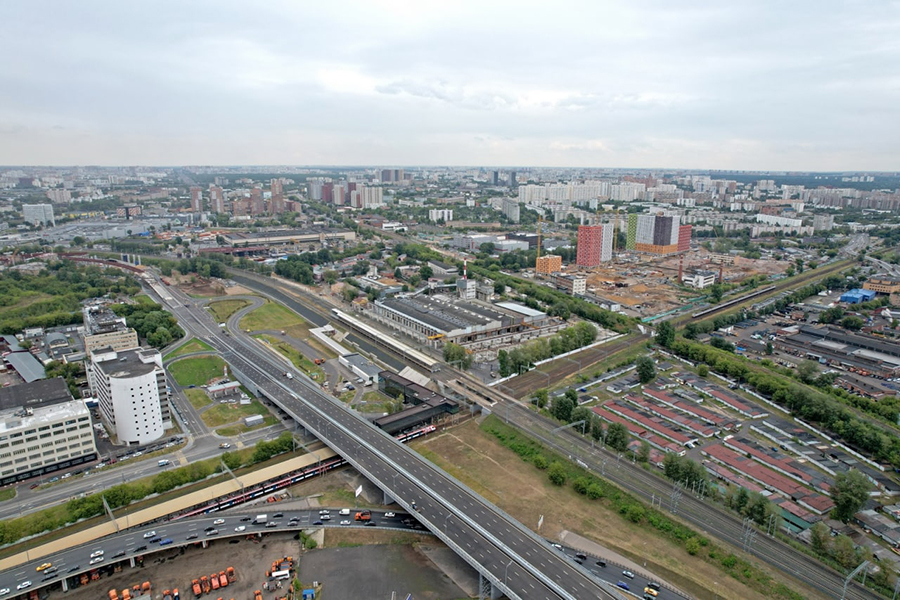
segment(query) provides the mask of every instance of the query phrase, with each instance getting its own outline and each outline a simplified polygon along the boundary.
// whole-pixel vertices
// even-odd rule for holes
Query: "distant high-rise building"
[[[517,185],[516,172],[517,171],[510,171],[509,176],[509,187],[513,187]]]
[[[255,215],[264,214],[265,209],[262,191],[258,186],[251,189],[250,200],[250,214]]]
[[[196,213],[202,212],[203,208],[202,188],[198,186],[190,186],[190,200],[191,212]]]
[[[340,206],[345,204],[345,200],[349,195],[347,191],[346,184],[334,184],[332,188],[332,196],[331,200],[334,205]]]
[[[502,202],[502,211],[510,223],[518,223],[520,219],[520,209],[519,202],[515,199],[504,198]]]
[[[211,213],[225,213],[225,200],[224,191],[220,186],[211,185],[209,188]]]
[[[381,181],[384,183],[393,183],[401,181],[404,179],[404,169],[383,169],[381,172]]]
[[[22,207],[23,217],[24,221],[33,225],[48,225],[55,226],[55,221],[53,208],[52,204],[24,204]]]
[[[53,203],[60,204],[67,204],[71,202],[72,197],[70,191],[66,189],[51,189],[47,191],[47,196],[49,200]]]
[[[283,195],[283,183],[281,179],[272,179],[270,186],[271,193],[273,197],[277,195]]]
[[[577,236],[576,263],[579,267],[592,267],[597,266],[602,262],[611,261],[614,230],[614,224],[608,223],[599,225],[589,226],[584,225],[579,226]]]
[[[681,225],[679,216],[644,215],[630,214],[628,218],[626,233],[626,250],[662,255],[688,250],[690,246],[691,226]]]
[[[491,181],[492,185],[496,186],[499,185],[499,171],[495,170],[492,173]]]
[[[447,222],[453,220],[453,209],[429,209],[429,220],[434,222],[441,221]]]
[[[548,254],[537,258],[535,269],[536,273],[549,274],[561,271],[562,267],[562,261],[561,256]]]

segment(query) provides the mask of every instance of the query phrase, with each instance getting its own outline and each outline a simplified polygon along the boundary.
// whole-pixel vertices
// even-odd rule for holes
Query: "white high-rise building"
[[[156,349],[136,348],[119,352],[107,348],[94,351],[90,357],[91,361],[88,370],[88,377],[92,392],[98,401],[102,417],[115,434],[121,444],[141,445],[160,439],[167,428],[172,427],[165,373],[160,352]]]
[[[33,225],[48,225],[55,226],[55,221],[53,207],[51,204],[24,204],[22,207],[24,221]]]
[[[453,219],[453,209],[429,209],[429,220],[435,222],[442,220],[445,222],[452,221]]]

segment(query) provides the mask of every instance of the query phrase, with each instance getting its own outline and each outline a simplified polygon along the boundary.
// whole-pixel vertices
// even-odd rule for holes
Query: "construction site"
[[[679,274],[688,275],[696,271],[709,271],[714,273],[716,282],[737,283],[755,275],[776,276],[784,271],[786,264],[711,253],[701,247],[678,255],[661,256],[631,252],[623,252],[614,256],[612,261],[588,269],[571,266],[567,272],[571,274],[578,274],[587,278],[587,291],[602,299],[618,304],[626,314],[643,318],[658,315],[681,308],[706,296],[707,289],[696,289],[680,284]]]

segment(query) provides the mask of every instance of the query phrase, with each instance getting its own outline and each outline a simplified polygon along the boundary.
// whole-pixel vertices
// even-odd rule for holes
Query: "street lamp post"
[[[509,563],[506,565],[504,579],[504,586],[508,585],[507,584],[508,578],[508,570],[514,561],[512,558]]]

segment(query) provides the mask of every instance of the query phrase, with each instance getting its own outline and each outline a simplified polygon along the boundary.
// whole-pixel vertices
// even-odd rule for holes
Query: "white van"
[[[158,466],[161,467],[169,466],[170,462],[168,459],[158,460]]]
[[[339,515],[349,515],[350,513],[350,509],[346,508],[339,510]]]

